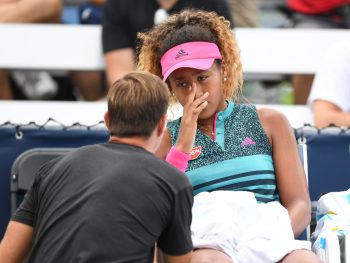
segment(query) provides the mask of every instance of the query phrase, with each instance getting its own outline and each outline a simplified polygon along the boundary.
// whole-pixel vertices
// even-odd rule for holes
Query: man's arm
[[[62,8],[62,4],[61,0],[7,0],[5,3],[0,1],[0,23],[35,23],[56,22],[60,21],[61,12]]]
[[[334,124],[337,126],[350,126],[350,113],[343,112],[339,107],[332,103],[328,101],[324,100],[315,100],[312,105],[312,109],[314,114],[315,124],[317,127],[322,128],[327,126],[330,124]]]
[[[135,64],[135,54],[133,49],[131,48],[125,48],[121,49],[115,50],[105,53],[104,57],[106,64],[106,68],[108,83],[108,87],[112,87],[110,86],[118,79],[122,77],[127,73],[135,69],[136,65]]]
[[[315,124],[321,128],[333,123],[338,126],[350,126],[350,115],[349,111],[350,107],[350,85],[349,87],[350,79],[350,53],[349,42],[346,41],[337,43],[331,46],[326,53],[317,71],[312,87],[308,102],[312,109],[314,116]]]
[[[132,20],[130,7],[135,4],[125,4],[128,2],[126,1],[105,0],[104,11],[102,26],[102,40],[104,56],[106,66],[107,82],[109,88],[115,81],[136,68],[136,60],[134,39],[136,38],[136,32],[134,32],[130,26]]]
[[[14,221],[10,221],[3,239],[0,245],[0,263],[19,263],[23,262],[29,251],[31,247],[32,243],[33,233],[33,229],[31,226]]]

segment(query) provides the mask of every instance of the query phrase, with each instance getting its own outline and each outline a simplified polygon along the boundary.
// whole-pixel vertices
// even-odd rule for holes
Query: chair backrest
[[[304,170],[307,182],[308,182],[308,168],[307,151],[307,146],[305,142],[306,141],[300,140],[298,142],[298,150]],[[303,240],[310,240],[311,234],[311,229],[310,224],[309,224],[306,229],[298,238],[298,239]]]
[[[305,142],[301,140],[300,142],[299,140],[297,147],[298,145],[298,150],[304,170],[306,177],[307,183],[308,181],[308,161],[307,150],[307,146]]]
[[[55,158],[72,150],[72,148],[34,148],[24,152],[17,157],[12,166],[11,171],[10,189],[11,193],[11,214],[13,214],[18,206],[17,201],[18,194],[26,192],[30,187],[35,177],[37,172],[42,165],[47,162]]]
[[[327,134],[322,131],[322,133],[307,138],[308,160],[309,175],[308,173],[310,195],[313,200],[317,200],[324,194],[330,192],[334,192],[347,190],[350,185],[350,157],[349,153],[350,141],[350,130],[345,133],[346,129],[345,129],[337,134]]]

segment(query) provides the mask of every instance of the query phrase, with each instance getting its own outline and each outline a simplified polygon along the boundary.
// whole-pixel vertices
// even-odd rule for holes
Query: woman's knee
[[[322,263],[321,259],[314,253],[312,251],[306,250],[295,250],[283,258],[280,262],[281,263]]]
[[[198,249],[194,251],[191,261],[191,263],[233,263],[233,262],[230,257],[226,254],[220,251],[213,249]]]

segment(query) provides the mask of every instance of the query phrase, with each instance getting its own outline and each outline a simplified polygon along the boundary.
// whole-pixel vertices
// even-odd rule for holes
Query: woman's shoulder
[[[285,115],[281,112],[277,110],[269,108],[260,108],[258,109],[257,110],[258,114],[261,121],[274,122],[288,122],[288,120]]]
[[[285,115],[281,112],[277,110],[270,108],[257,108],[255,105],[247,103],[236,103],[235,106],[237,111],[242,113],[244,112],[247,114],[253,115],[257,114],[261,122],[272,122],[270,123],[279,122],[284,122],[288,123],[288,120]]]
[[[281,112],[277,110],[268,108],[260,108],[257,110],[260,121],[266,133],[271,135],[275,133],[279,133],[281,131],[285,130],[285,128],[290,127],[289,121],[288,120],[286,116]]]

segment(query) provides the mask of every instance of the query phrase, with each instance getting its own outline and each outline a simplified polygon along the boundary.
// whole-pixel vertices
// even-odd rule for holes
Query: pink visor
[[[205,70],[209,69],[213,64],[215,59],[222,59],[218,46],[216,44],[208,42],[188,42],[174,47],[169,50],[162,56],[161,61],[162,73],[164,82],[168,78],[171,73],[177,69],[186,67],[198,69]]]

